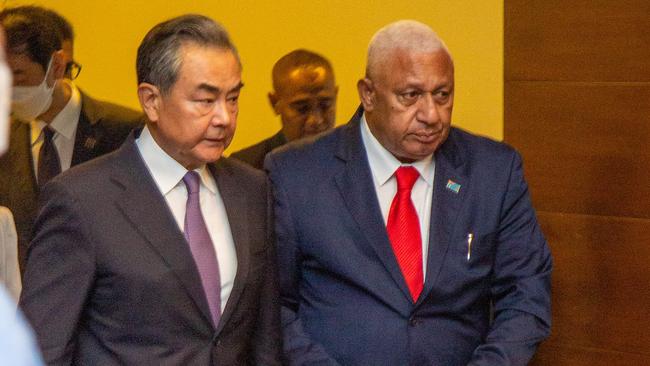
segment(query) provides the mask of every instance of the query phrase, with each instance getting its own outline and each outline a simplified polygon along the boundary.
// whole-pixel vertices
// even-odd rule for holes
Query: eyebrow
[[[198,85],[197,89],[199,90],[203,90],[214,94],[218,94],[222,91],[217,87],[213,85],[206,83],[202,83]],[[239,82],[237,86],[228,91],[228,93],[240,90],[245,85],[241,82]]]

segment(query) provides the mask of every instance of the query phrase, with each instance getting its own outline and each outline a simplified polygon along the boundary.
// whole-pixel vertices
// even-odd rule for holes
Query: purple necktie
[[[194,171],[189,171],[183,178],[188,194],[184,226],[185,232],[185,237],[188,243],[199,273],[215,327],[218,325],[221,314],[221,289],[219,267],[216,252],[206,226],[200,207],[200,178],[198,173]]]

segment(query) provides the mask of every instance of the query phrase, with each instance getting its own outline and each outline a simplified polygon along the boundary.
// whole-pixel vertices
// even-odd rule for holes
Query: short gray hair
[[[413,20],[400,20],[387,25],[376,32],[369,43],[367,56],[366,77],[370,78],[372,73],[380,64],[385,63],[388,57],[396,50],[401,50],[421,52],[434,52],[442,49],[446,51],[451,57],[445,44],[429,26],[420,22]]]
[[[231,51],[239,62],[238,53],[225,28],[210,18],[200,15],[191,14],[172,18],[153,27],[144,38],[138,48],[136,66],[138,84],[145,82],[157,86],[163,94],[167,93],[176,82],[182,59],[178,49],[185,43],[193,43],[203,46],[208,46]]]

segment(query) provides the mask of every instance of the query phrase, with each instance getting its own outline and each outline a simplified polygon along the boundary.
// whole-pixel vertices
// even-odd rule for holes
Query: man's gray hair
[[[449,54],[448,50],[445,44],[431,28],[425,24],[414,20],[400,20],[385,26],[376,32],[369,43],[367,56],[366,77],[371,78],[372,73],[377,70],[377,67],[386,62],[393,52],[397,50],[412,51],[426,53],[440,50],[444,50]]]
[[[231,51],[239,62],[238,53],[225,28],[206,16],[190,14],[177,17],[158,24],[149,31],[138,48],[136,67],[138,84],[145,82],[157,86],[163,95],[168,92],[177,80],[182,60],[179,50],[184,43],[192,43],[202,46],[208,46]]]

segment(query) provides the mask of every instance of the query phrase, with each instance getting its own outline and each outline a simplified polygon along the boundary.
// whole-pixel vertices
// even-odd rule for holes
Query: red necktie
[[[387,232],[397,260],[414,302],[418,299],[423,287],[422,243],[418,216],[411,199],[411,192],[414,184],[419,176],[419,172],[414,167],[399,167],[395,173],[398,188],[390,209],[387,225]]]

